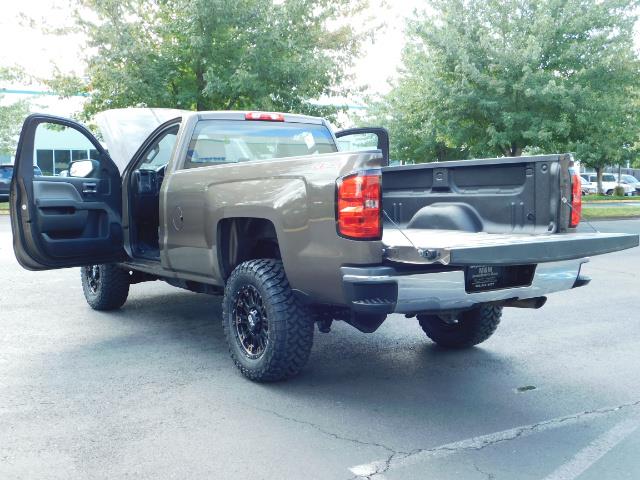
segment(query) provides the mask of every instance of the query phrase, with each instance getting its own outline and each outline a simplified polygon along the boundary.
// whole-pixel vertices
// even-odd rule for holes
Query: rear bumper
[[[402,273],[391,267],[384,266],[370,267],[341,267],[345,297],[350,308],[357,312],[368,313],[410,313],[465,309],[481,303],[540,297],[550,293],[566,290],[589,283],[579,281],[581,265],[589,259],[579,259],[538,264],[530,285],[497,290],[467,293],[465,289],[465,277],[463,269],[428,273]]]

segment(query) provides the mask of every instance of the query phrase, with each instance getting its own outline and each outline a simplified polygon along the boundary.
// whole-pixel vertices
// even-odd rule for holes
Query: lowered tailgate
[[[639,245],[639,236],[632,234],[608,233],[500,234],[451,230],[421,229],[398,229],[386,225],[382,240],[386,259],[394,262],[414,264],[426,264],[435,263],[464,266],[477,265],[510,265],[543,263],[583,258],[635,247]]]

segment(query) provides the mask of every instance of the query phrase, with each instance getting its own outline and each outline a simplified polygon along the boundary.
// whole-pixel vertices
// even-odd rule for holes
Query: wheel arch
[[[222,218],[217,224],[216,235],[216,244],[218,264],[222,279],[226,282],[234,269],[243,262],[254,259],[265,258],[282,259],[280,252],[280,244],[275,224],[271,219],[263,217],[238,217]]]

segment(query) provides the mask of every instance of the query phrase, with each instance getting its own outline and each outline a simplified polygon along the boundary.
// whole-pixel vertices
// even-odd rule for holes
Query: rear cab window
[[[280,158],[338,152],[337,147],[330,131],[325,125],[305,123],[232,120],[201,120],[196,126],[190,142],[183,168],[192,168],[249,161],[266,161]]]

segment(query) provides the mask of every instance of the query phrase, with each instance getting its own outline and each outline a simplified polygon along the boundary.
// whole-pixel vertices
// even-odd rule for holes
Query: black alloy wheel
[[[269,343],[269,322],[268,317],[261,294],[256,287],[250,284],[245,284],[235,296],[236,300],[233,309],[232,314],[234,319],[236,338],[245,355],[250,359],[254,360],[258,359],[263,355],[267,348]]]
[[[92,294],[97,294],[99,289],[101,280],[100,269],[99,265],[92,265],[83,267],[84,271],[84,275],[87,280],[87,286]]]
[[[129,293],[130,279],[129,271],[114,264],[102,264],[85,266],[80,269],[83,292],[86,300],[90,307],[96,310],[113,310],[119,308],[125,303]]]
[[[226,282],[222,306],[222,321],[224,333],[232,359],[243,375],[253,381],[263,382],[283,380],[299,373],[308,360],[313,341],[314,325],[314,316],[296,297],[289,284],[281,261],[277,259],[264,258],[245,261],[235,268]]]

